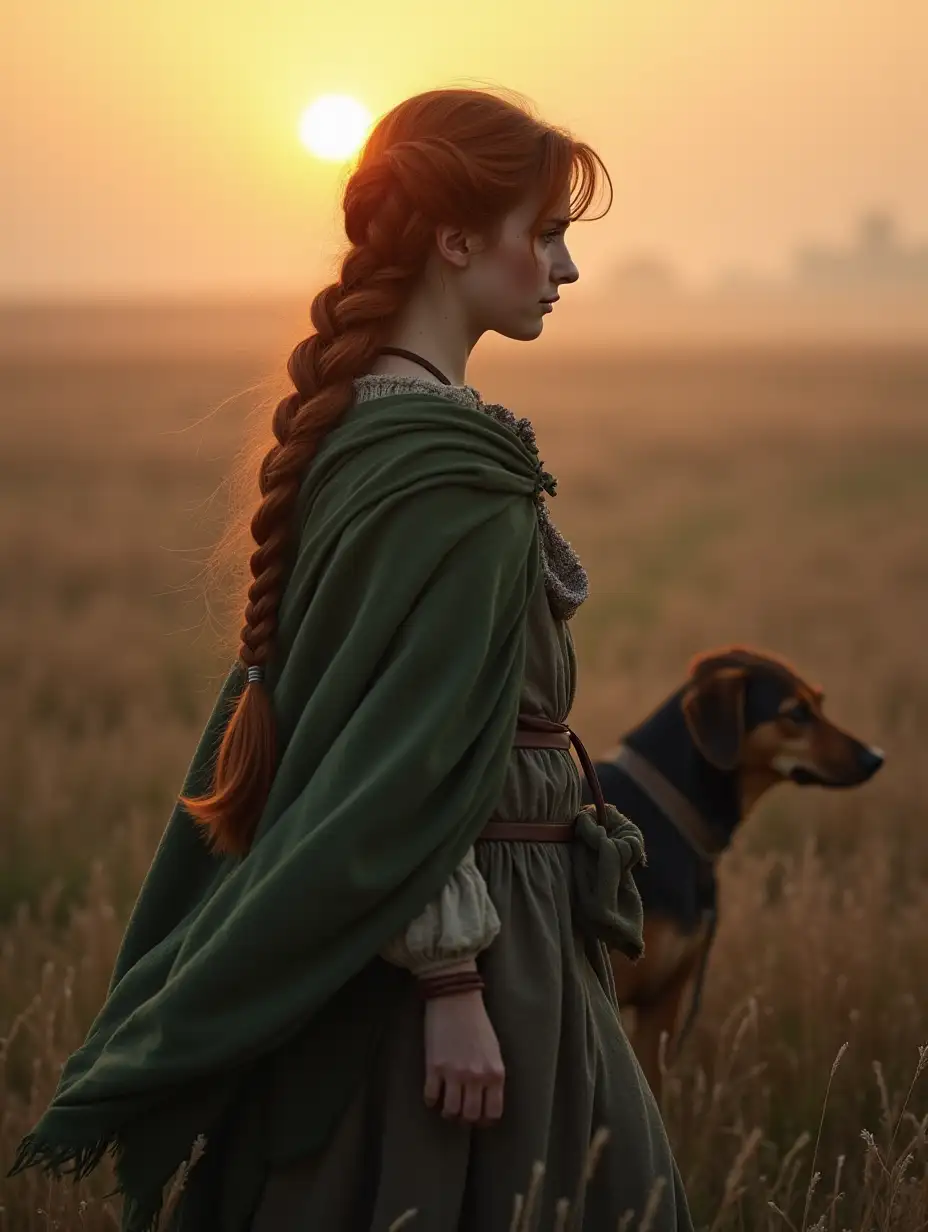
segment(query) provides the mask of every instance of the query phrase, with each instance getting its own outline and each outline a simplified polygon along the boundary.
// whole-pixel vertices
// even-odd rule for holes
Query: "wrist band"
[[[478,971],[461,971],[447,974],[439,973],[418,978],[419,995],[426,1000],[455,995],[460,995],[471,991],[482,990],[485,986],[483,978]]]

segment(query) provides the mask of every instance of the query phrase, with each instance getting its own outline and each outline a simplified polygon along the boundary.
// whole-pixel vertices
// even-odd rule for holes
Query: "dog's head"
[[[681,701],[685,721],[698,750],[711,764],[724,771],[767,770],[792,783],[836,788],[856,786],[869,780],[883,764],[883,753],[835,725],[823,713],[823,691],[803,680],[788,663],[775,657],[738,646],[700,655],[690,665],[689,677]]]

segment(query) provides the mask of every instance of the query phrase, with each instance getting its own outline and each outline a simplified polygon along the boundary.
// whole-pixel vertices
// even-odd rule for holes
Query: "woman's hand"
[[[505,1073],[497,1037],[486,1011],[481,990],[430,999],[425,1004],[425,1047],[426,1077],[424,1095],[426,1104],[431,1107],[439,1106],[444,1117],[479,1126],[490,1126],[502,1116]],[[475,961],[469,960],[446,970],[476,970]]]

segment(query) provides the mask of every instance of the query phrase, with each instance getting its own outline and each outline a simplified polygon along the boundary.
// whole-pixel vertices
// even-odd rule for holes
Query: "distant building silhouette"
[[[708,284],[691,283],[677,271],[669,257],[655,251],[630,252],[612,267],[608,283],[602,284],[602,295],[611,297],[621,311],[650,314],[648,320],[676,321],[689,312],[702,312],[705,324],[714,312],[728,322],[734,313],[760,314],[757,320],[772,321],[780,314],[787,321],[804,312],[820,313],[825,300],[829,306],[824,320],[838,319],[827,314],[851,313],[855,322],[883,319],[890,303],[896,315],[914,312],[920,321],[928,320],[928,242],[913,242],[901,236],[895,217],[888,211],[876,209],[862,215],[848,245],[803,244],[794,250],[793,260],[778,272],[763,272],[738,263],[722,268]]]
[[[817,245],[807,245],[797,251],[794,264],[794,282],[805,288],[825,288],[843,291],[872,290],[879,288],[928,290],[928,244],[918,245],[906,244],[900,240],[895,220],[889,213],[875,210],[863,216],[858,227],[856,245],[845,248],[833,248]]]

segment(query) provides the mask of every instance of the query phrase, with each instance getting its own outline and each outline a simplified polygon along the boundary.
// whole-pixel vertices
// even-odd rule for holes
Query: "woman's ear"
[[[735,770],[740,762],[745,722],[745,673],[739,668],[719,668],[704,680],[691,684],[682,697],[681,705],[685,721],[698,750],[715,767],[724,771]]]
[[[457,268],[466,268],[471,258],[480,248],[480,241],[478,236],[459,227],[443,224],[435,228],[435,241],[437,250],[442,259]]]

